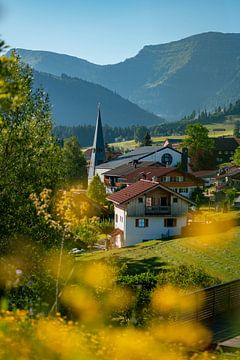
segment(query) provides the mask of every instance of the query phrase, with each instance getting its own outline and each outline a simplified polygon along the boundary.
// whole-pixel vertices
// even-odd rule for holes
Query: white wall
[[[102,182],[104,182],[104,176],[103,174],[108,171],[109,171],[109,168],[104,168],[106,169],[102,168],[100,169],[96,168],[95,171],[95,175],[96,175],[98,174]]]
[[[171,236],[180,235],[182,227],[186,226],[187,222],[187,217],[185,216],[177,217],[177,227],[164,227],[164,217],[155,217],[145,217],[146,220],[147,218],[150,226],[143,228],[139,228],[135,226],[135,221],[137,217],[128,217],[126,220],[126,230],[124,234],[126,246],[134,245],[143,241],[144,240],[149,240],[160,239],[164,237]]]
[[[143,161],[156,161],[161,162],[162,160],[162,156],[166,153],[172,154],[171,155],[174,161],[169,165],[171,166],[175,166],[181,162],[181,153],[179,153],[175,151],[170,148],[162,148],[161,150],[151,155],[144,157]]]
[[[126,216],[125,213],[124,209],[121,209],[115,206],[114,209],[114,221],[115,229],[117,229],[117,228],[123,231],[125,231]],[[117,222],[116,220],[117,217]]]

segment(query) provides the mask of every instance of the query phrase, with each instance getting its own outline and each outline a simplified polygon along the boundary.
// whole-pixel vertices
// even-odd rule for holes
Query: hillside
[[[56,76],[36,71],[34,71],[34,86],[43,88],[49,95],[51,103],[53,107],[53,116],[56,125],[65,125],[70,126],[82,124],[95,124],[96,118],[96,109],[99,101],[101,104],[103,123],[114,126],[125,126],[137,124],[159,124],[162,119],[153,114],[146,111],[129,101],[101,86],[76,78],[72,78],[66,75]]]
[[[169,119],[178,119],[189,113],[194,109],[203,109],[212,110],[215,106],[227,104],[240,97],[240,34],[227,34],[211,32],[192,36],[178,41],[165,44],[146,46],[135,56],[117,64],[100,66],[75,57],[48,52],[17,49],[24,61],[28,63],[37,70],[59,75],[63,73],[103,85],[148,110]]]
[[[129,274],[138,274],[144,272],[158,273],[159,271],[166,270],[179,265],[193,265],[204,270],[210,275],[219,279],[224,282],[240,278],[239,262],[240,246],[239,240],[240,238],[240,227],[236,227],[227,232],[215,235],[191,237],[187,238],[181,238],[170,241],[151,241],[127,248],[117,249],[106,252],[100,252],[93,254],[80,255],[79,261],[108,260],[115,261],[121,265],[126,264]]]

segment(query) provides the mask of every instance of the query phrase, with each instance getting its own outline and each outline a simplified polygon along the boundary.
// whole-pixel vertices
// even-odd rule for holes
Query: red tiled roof
[[[147,166],[135,170],[125,176],[122,176],[126,179],[125,183],[131,183],[135,182],[140,179],[141,175],[143,177],[142,178],[147,180],[151,180],[156,177],[155,181],[159,181],[161,177],[171,173],[174,172],[178,173],[186,178],[191,179],[192,182],[199,185],[199,184],[203,183],[203,181],[195,176],[191,173],[185,173],[181,170],[173,167],[163,167]],[[181,184],[179,182],[178,186]],[[183,181],[186,182],[187,180]],[[183,185],[186,186],[186,184]],[[190,181],[189,179],[188,182]]]
[[[159,187],[172,194],[192,204],[194,204],[193,202],[169,188],[158,182],[146,180],[141,180],[137,182],[132,184],[121,190],[114,193],[107,197],[107,199],[119,205],[123,204],[128,201],[129,201],[142,194],[144,194],[149,191]]]
[[[197,177],[215,177],[217,173],[217,170],[200,170],[198,171],[192,173],[192,174]]]
[[[152,180],[153,177],[160,177],[167,174],[177,169],[170,167],[163,167],[145,166],[132,171],[132,172],[126,175],[125,178],[128,180],[126,181],[131,183],[137,180],[135,179],[142,175],[146,177],[144,178],[147,180]]]
[[[154,189],[154,188],[159,186],[159,184],[160,183],[151,181],[145,180],[141,180],[119,191],[114,193],[107,197],[107,199],[113,202],[118,204],[122,204],[149,190]]]

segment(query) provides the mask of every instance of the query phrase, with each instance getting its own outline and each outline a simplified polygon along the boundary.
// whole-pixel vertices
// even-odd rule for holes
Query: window
[[[176,227],[177,223],[177,219],[175,218],[165,218],[164,221],[164,227]]]
[[[141,219],[136,219],[135,224],[135,226],[141,228],[148,227],[148,219],[140,218]]]
[[[184,188],[179,188],[179,191],[177,191],[181,194],[182,193],[188,193],[188,188],[186,187],[182,187]]]
[[[115,222],[118,222],[118,214],[115,214]]]
[[[152,205],[152,198],[150,197],[146,197],[146,205],[147,207],[151,207]]]
[[[178,203],[178,198],[177,197],[173,197],[173,203]]]
[[[138,199],[138,203],[143,203],[143,198],[141,197],[139,198]]]
[[[161,162],[166,165],[168,165],[172,164],[173,160],[172,155],[168,153],[167,153],[163,154],[163,155],[161,159]]]
[[[120,216],[120,222],[123,222],[123,216]]]

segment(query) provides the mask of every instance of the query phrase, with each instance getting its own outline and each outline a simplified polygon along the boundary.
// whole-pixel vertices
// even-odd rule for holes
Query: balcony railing
[[[146,206],[145,209],[145,213],[150,215],[150,214],[154,215],[161,214],[171,214],[171,206]]]

